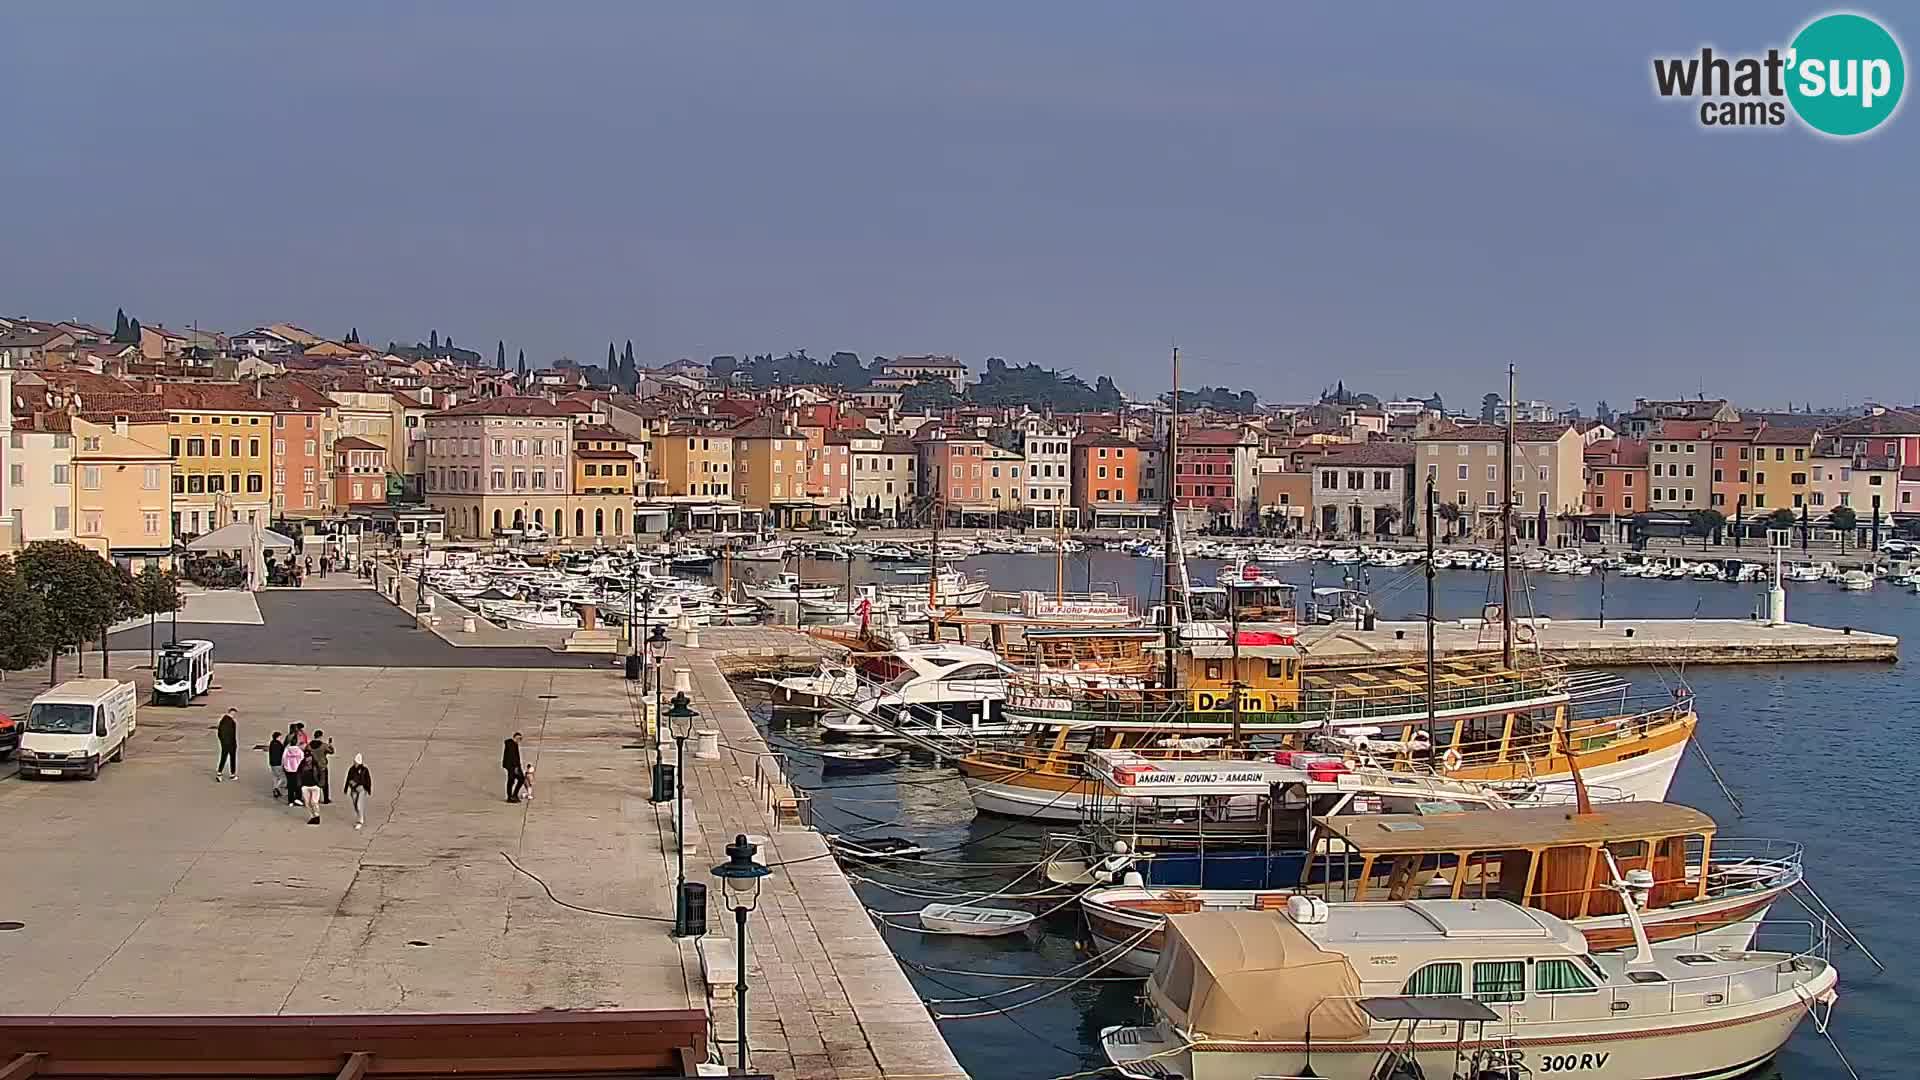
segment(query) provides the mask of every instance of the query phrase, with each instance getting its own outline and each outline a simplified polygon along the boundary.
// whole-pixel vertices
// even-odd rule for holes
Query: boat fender
[[[1449,771],[1459,770],[1463,763],[1463,758],[1457,747],[1449,747],[1442,759],[1445,769]]]
[[[1129,869],[1121,877],[1121,885],[1125,887],[1144,887],[1144,876],[1137,870]]]
[[[1321,897],[1299,894],[1288,897],[1286,910],[1290,921],[1300,925],[1325,924],[1330,916],[1327,902]]]

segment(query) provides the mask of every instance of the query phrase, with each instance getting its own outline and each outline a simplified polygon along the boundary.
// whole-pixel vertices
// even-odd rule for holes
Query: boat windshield
[[[915,679],[919,677],[919,673],[909,668],[885,684],[885,689],[896,692],[904,690],[907,685]]]
[[[76,735],[92,734],[94,726],[95,710],[92,705],[57,703],[36,703],[30,707],[25,730],[30,733]]]

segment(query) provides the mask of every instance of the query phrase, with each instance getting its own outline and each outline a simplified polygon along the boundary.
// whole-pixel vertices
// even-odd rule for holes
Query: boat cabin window
[[[1462,968],[1458,962],[1441,962],[1429,964],[1414,973],[1404,985],[1402,993],[1407,996],[1459,996],[1462,991]]]
[[[1222,662],[1218,660],[1207,660],[1205,668],[1205,677],[1210,681],[1218,681],[1222,679],[1224,670]]]
[[[1003,677],[999,670],[988,664],[973,664],[961,667],[943,675],[941,680],[950,682],[961,681],[995,680]]]
[[[1480,961],[1473,964],[1474,987],[1472,996],[1484,1003],[1518,1002],[1525,998],[1525,964],[1520,961]]]
[[[1657,971],[1636,970],[1627,972],[1628,979],[1637,984],[1653,984],[1667,981],[1665,976]]]
[[[1273,784],[1269,797],[1269,829],[1272,846],[1283,848],[1305,848],[1309,840],[1311,821],[1308,811],[1311,802],[1304,783]]]
[[[1571,961],[1562,958],[1538,961],[1534,966],[1534,989],[1536,993],[1586,993],[1595,991],[1596,987],[1592,980]]]

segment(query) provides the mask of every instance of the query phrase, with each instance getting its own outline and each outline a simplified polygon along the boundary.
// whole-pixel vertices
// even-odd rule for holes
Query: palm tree
[[[1447,539],[1452,540],[1457,533],[1457,528],[1462,516],[1458,505],[1451,502],[1440,502],[1436,508],[1436,514],[1438,518],[1447,523]]]
[[[1853,532],[1857,525],[1857,513],[1849,507],[1841,506],[1832,510],[1828,516],[1829,522],[1840,533],[1840,551],[1844,555],[1848,535]]]
[[[1402,510],[1396,506],[1383,506],[1375,509],[1375,528],[1376,534],[1384,534],[1391,538],[1402,515]]]

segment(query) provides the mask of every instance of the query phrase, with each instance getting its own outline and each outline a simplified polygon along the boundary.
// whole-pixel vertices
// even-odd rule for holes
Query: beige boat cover
[[[1281,912],[1220,911],[1170,915],[1165,945],[1148,989],[1151,998],[1173,1024],[1197,1038],[1238,1041],[1301,1041],[1310,1033],[1315,1040],[1355,1040],[1368,1032],[1371,1022],[1358,1006],[1359,981],[1344,956],[1321,949]]]

